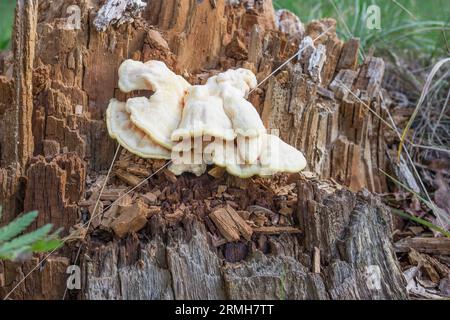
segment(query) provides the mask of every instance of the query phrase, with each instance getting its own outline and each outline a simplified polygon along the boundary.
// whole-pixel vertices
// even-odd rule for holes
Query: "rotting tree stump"
[[[128,96],[117,89],[117,68],[124,59],[161,60],[192,83],[200,83],[213,74],[229,68],[244,67],[253,70],[260,81],[298,50],[301,41],[308,35],[314,38],[330,27],[326,35],[250,95],[249,99],[260,113],[268,129],[279,129],[281,138],[304,152],[312,173],[278,176],[268,180],[258,178],[243,180],[226,175],[194,177],[190,175],[175,178],[163,171],[127,199],[131,203],[152,191],[147,225],[140,231],[120,239],[99,221],[94,223],[82,245],[82,290],[69,291],[68,297],[82,299],[267,299],[402,299],[407,297],[402,276],[391,245],[391,213],[371,192],[385,191],[386,181],[377,171],[386,167],[382,125],[365,105],[382,115],[381,82],[385,68],[382,59],[370,57],[358,65],[359,42],[355,39],[344,42],[337,38],[334,20],[311,21],[304,29],[292,15],[285,15],[281,25],[270,0],[248,1],[199,1],[151,0],[147,6],[136,0],[115,0],[103,1],[67,0],[51,3],[35,0],[18,0],[13,45],[14,61],[2,55],[0,83],[0,200],[4,208],[3,222],[9,221],[25,210],[37,209],[40,213],[36,226],[51,222],[67,232],[92,214],[92,201],[113,158],[115,143],[107,134],[104,115],[110,97],[125,100]],[[73,262],[79,244],[75,240],[53,255],[15,290],[9,298],[60,299],[65,291],[66,267]],[[130,185],[122,176],[144,177],[162,164],[156,161],[142,161],[122,151],[108,187],[110,198],[101,200],[105,207]],[[226,239],[208,215],[224,205],[233,207],[252,228],[253,233],[234,242]],[[24,263],[0,262],[0,296],[5,296],[38,261],[37,257]],[[67,27],[68,20],[79,14],[80,28]],[[105,4],[119,3],[115,11],[99,10]],[[359,98],[348,92],[341,83],[351,89]],[[99,220],[108,218],[106,211]],[[282,188],[292,186],[287,193]]]

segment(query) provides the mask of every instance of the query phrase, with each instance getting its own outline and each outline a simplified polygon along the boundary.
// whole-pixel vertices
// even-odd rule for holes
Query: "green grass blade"
[[[450,238],[450,232],[447,231],[439,227],[428,221],[418,217],[416,217],[405,212],[401,210],[393,208],[391,208],[392,211],[402,217],[408,219],[424,226],[430,229],[441,233],[447,237]]]
[[[379,169],[380,171],[395,183],[414,195],[423,202],[432,210],[433,208],[433,204],[432,204],[422,196],[404,184],[398,180],[381,169]]]
[[[414,121],[425,99],[429,92],[429,88],[435,75],[442,66],[450,61],[450,57],[445,59],[441,59],[438,63],[436,63],[428,76],[420,97],[415,109],[414,109],[413,113],[409,119],[405,128],[404,129],[401,137],[397,154],[399,160],[402,150],[403,146],[406,136]]]

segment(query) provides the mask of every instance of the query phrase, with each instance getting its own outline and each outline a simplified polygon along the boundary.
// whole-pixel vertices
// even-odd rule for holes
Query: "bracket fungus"
[[[233,140],[235,137],[231,122],[223,108],[223,101],[219,95],[215,94],[211,84],[193,86],[188,89],[183,110],[182,118],[178,128],[173,132],[171,137],[173,141],[178,141],[182,139],[192,138],[204,136],[211,136],[228,140]]]
[[[106,118],[107,126],[108,131],[111,137],[115,138],[121,145],[129,151],[143,158],[168,159],[172,158],[169,150],[154,142],[148,135],[138,128],[131,122],[129,113],[126,110],[126,104],[115,99],[111,99],[109,106],[108,106]]]
[[[142,97],[131,98],[127,100],[126,107],[131,116],[130,119],[135,125],[149,135],[154,140],[166,148],[170,149],[173,145],[171,138],[171,134],[177,127],[181,119],[183,98],[187,89],[191,86],[184,78],[175,74],[162,62],[152,60],[146,63],[130,60],[125,60],[119,68],[119,88],[126,93],[135,90],[151,90],[155,92],[150,98]]]
[[[204,85],[191,86],[185,79],[172,72],[163,62],[157,61],[140,62],[126,59],[119,68],[119,88],[126,93],[136,90],[151,90],[155,92],[150,98],[142,97],[129,98],[125,103],[112,99],[107,109],[107,123],[109,134],[128,150],[133,153],[145,158],[171,159],[169,170],[178,176],[187,171],[199,176],[206,172],[207,165],[214,165],[225,168],[230,174],[245,178],[255,175],[270,176],[277,172],[297,172],[306,168],[306,160],[301,152],[274,135],[268,134],[258,113],[246,97],[257,85],[256,77],[250,70],[244,69],[229,70],[209,78]]]
[[[173,147],[172,152],[172,162],[169,166],[169,170],[176,175],[179,175],[185,172],[189,172],[199,176],[206,172],[207,165],[203,159],[203,155],[205,143],[203,140],[203,136],[197,136],[199,137],[187,138],[182,140]]]

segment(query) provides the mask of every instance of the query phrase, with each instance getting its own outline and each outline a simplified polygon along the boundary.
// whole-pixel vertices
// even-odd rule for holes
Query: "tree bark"
[[[107,134],[103,115],[112,96],[124,101],[128,96],[117,89],[117,69],[124,59],[161,60],[192,83],[202,83],[208,76],[229,68],[242,67],[252,69],[260,82],[297,51],[304,36],[315,37],[330,28],[316,43],[263,84],[249,98],[269,129],[279,129],[281,138],[304,152],[311,174],[276,177],[268,182],[263,179],[234,179],[225,175],[218,178],[185,176],[173,179],[164,171],[132,194],[131,201],[156,188],[163,197],[144,229],[121,240],[94,224],[89,231],[81,254],[83,289],[69,292],[69,297],[81,299],[346,299],[406,299],[403,279],[391,245],[391,214],[378,198],[367,191],[380,192],[386,190],[386,182],[377,169],[386,169],[382,122],[368,110],[368,106],[382,116],[381,82],[385,66],[381,59],[370,57],[358,65],[359,42],[354,39],[344,42],[337,38],[335,21],[328,19],[310,22],[302,35],[279,32],[271,1],[201,1],[151,0],[139,15],[140,1],[128,0],[89,1],[74,0],[51,3],[35,0],[18,0],[14,37],[14,69],[12,78],[7,76],[7,62],[0,63],[5,75],[0,77],[0,124],[3,134],[0,138],[0,199],[4,209],[3,222],[10,221],[23,211],[37,209],[40,213],[36,226],[51,222],[65,232],[91,214],[89,206],[113,158],[115,143]],[[71,243],[54,255],[15,290],[11,298],[61,299],[65,289],[65,268],[73,262],[79,243]],[[253,228],[251,239],[228,242],[209,216],[216,206],[231,203],[238,212],[256,205],[265,209],[263,229]],[[24,263],[0,262],[0,296],[5,296],[39,260],[35,258]],[[152,173],[159,162],[143,161],[122,151],[120,159],[126,165],[114,167],[137,177],[135,166],[142,172]],[[79,9],[80,29],[67,27],[75,4]],[[107,188],[126,187],[118,175],[111,178]],[[218,185],[225,185],[230,195],[217,197]],[[279,188],[296,184],[288,198]],[[97,18],[102,5],[110,6]],[[342,82],[355,93],[358,99],[343,87]],[[106,208],[114,198],[102,201]],[[380,287],[372,283],[381,278]]]

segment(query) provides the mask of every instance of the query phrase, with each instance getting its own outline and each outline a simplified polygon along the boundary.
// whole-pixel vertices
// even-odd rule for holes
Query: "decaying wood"
[[[119,25],[128,22],[133,21],[133,18],[145,8],[147,4],[139,0],[108,0],[101,8],[98,13],[93,23],[98,31],[105,31],[110,24],[116,23]]]
[[[279,234],[286,233],[291,234],[302,233],[300,232],[302,231],[297,228],[292,227],[288,226],[270,226],[266,227],[261,227],[253,228],[253,232],[263,234]]]
[[[82,198],[85,181],[85,176],[86,172],[85,163],[75,154],[67,153],[54,157],[50,162],[40,156],[31,159],[27,174],[28,179],[25,190],[24,209],[26,212],[37,209],[40,213],[36,221],[36,226],[41,226],[47,223],[52,223],[57,226],[65,228],[65,233],[72,226],[78,222],[78,211],[77,202]]]
[[[313,262],[313,272],[316,273],[320,273],[320,264],[321,266],[320,259],[320,252],[319,248],[315,247],[314,249]]]
[[[116,170],[115,173],[116,176],[128,185],[134,187],[135,187],[141,183],[142,181],[142,179],[128,172],[121,170]]]
[[[226,207],[217,209],[211,213],[209,217],[216,225],[221,232],[222,236],[223,236],[229,241],[238,241],[241,235],[245,240],[250,240],[253,232],[251,228],[239,215],[232,207],[228,206]]]
[[[257,299],[373,299],[406,298],[403,281],[391,244],[390,213],[375,196],[359,190],[382,191],[386,188],[385,177],[378,172],[386,166],[382,124],[364,105],[368,105],[383,117],[380,84],[385,69],[382,60],[370,56],[361,65],[357,64],[359,44],[357,40],[342,41],[337,37],[334,20],[328,19],[312,22],[303,29],[291,15],[282,15],[295,24],[292,28],[276,19],[271,1],[201,1],[151,0],[144,9],[141,1],[131,0],[38,2],[34,0],[19,0],[13,41],[15,61],[12,76],[0,76],[0,160],[0,201],[3,206],[3,222],[9,221],[25,210],[39,209],[40,213],[36,227],[48,222],[65,230],[79,230],[78,236],[22,284],[10,298],[61,298],[65,288],[66,266],[71,264],[81,240],[86,236],[81,257],[83,289],[69,292],[70,298],[91,299],[222,299],[226,298]],[[248,96],[268,128],[278,130],[282,139],[304,152],[313,175],[281,175],[268,180],[256,178],[244,180],[231,177],[220,168],[209,168],[208,173],[198,178],[191,175],[175,177],[162,170],[141,187],[114,203],[127,190],[162,167],[165,162],[144,160],[122,151],[98,208],[100,215],[88,231],[81,226],[92,214],[116,147],[105,126],[104,115],[109,99],[114,97],[122,101],[131,96],[117,89],[117,68],[124,59],[160,60],[195,85],[227,68],[243,67],[251,69],[261,81],[296,51],[305,35],[314,39],[329,27],[328,32],[297,61],[293,61]],[[0,297],[5,295],[37,261],[23,263],[0,262]],[[68,6],[80,7],[80,28],[66,28]],[[367,272],[373,267],[381,273],[382,287],[374,290],[367,282]],[[359,99],[343,88],[342,84],[352,90]],[[141,200],[145,207],[134,207]],[[337,183],[323,182],[329,178]]]
[[[376,198],[364,194],[355,195],[347,190],[336,190],[333,185],[305,180],[299,180],[299,190],[308,190],[299,202],[298,215],[304,217],[305,234],[314,234],[313,229],[317,232],[317,238],[307,240],[295,234],[266,235],[270,250],[269,254],[247,247],[245,239],[230,244],[245,249],[239,263],[233,260],[229,262],[219,258],[217,250],[228,245],[223,241],[217,248],[208,245],[208,230],[192,215],[185,216],[176,229],[170,230],[164,227],[164,220],[157,216],[151,218],[147,243],[129,238],[126,247],[115,241],[92,247],[84,267],[86,271],[84,298],[110,299],[119,298],[140,299],[144,298],[209,299],[223,298],[240,299],[252,298],[265,299],[317,299],[406,298],[402,274],[399,269],[393,251],[389,246],[390,214]],[[389,280],[379,290],[375,290],[368,284],[366,272],[376,265],[380,266],[381,277]],[[318,259],[318,245],[323,237],[328,239],[321,250],[324,254]],[[375,226],[368,234],[366,227],[369,222]],[[328,226],[332,224],[341,226],[333,232]],[[135,256],[125,256],[126,252],[136,252]],[[338,215],[336,208],[342,210],[343,216]]]
[[[118,237],[122,238],[128,234],[138,231],[145,227],[147,223],[147,219],[148,215],[147,208],[140,202],[136,202],[134,205],[126,207],[120,207],[119,211],[116,218],[112,222],[110,226],[111,228]]]
[[[412,249],[417,250],[415,251],[432,254],[450,255],[450,239],[445,237],[437,238],[433,238],[416,237],[412,238],[405,238],[395,243],[395,249],[399,252],[408,252]]]

